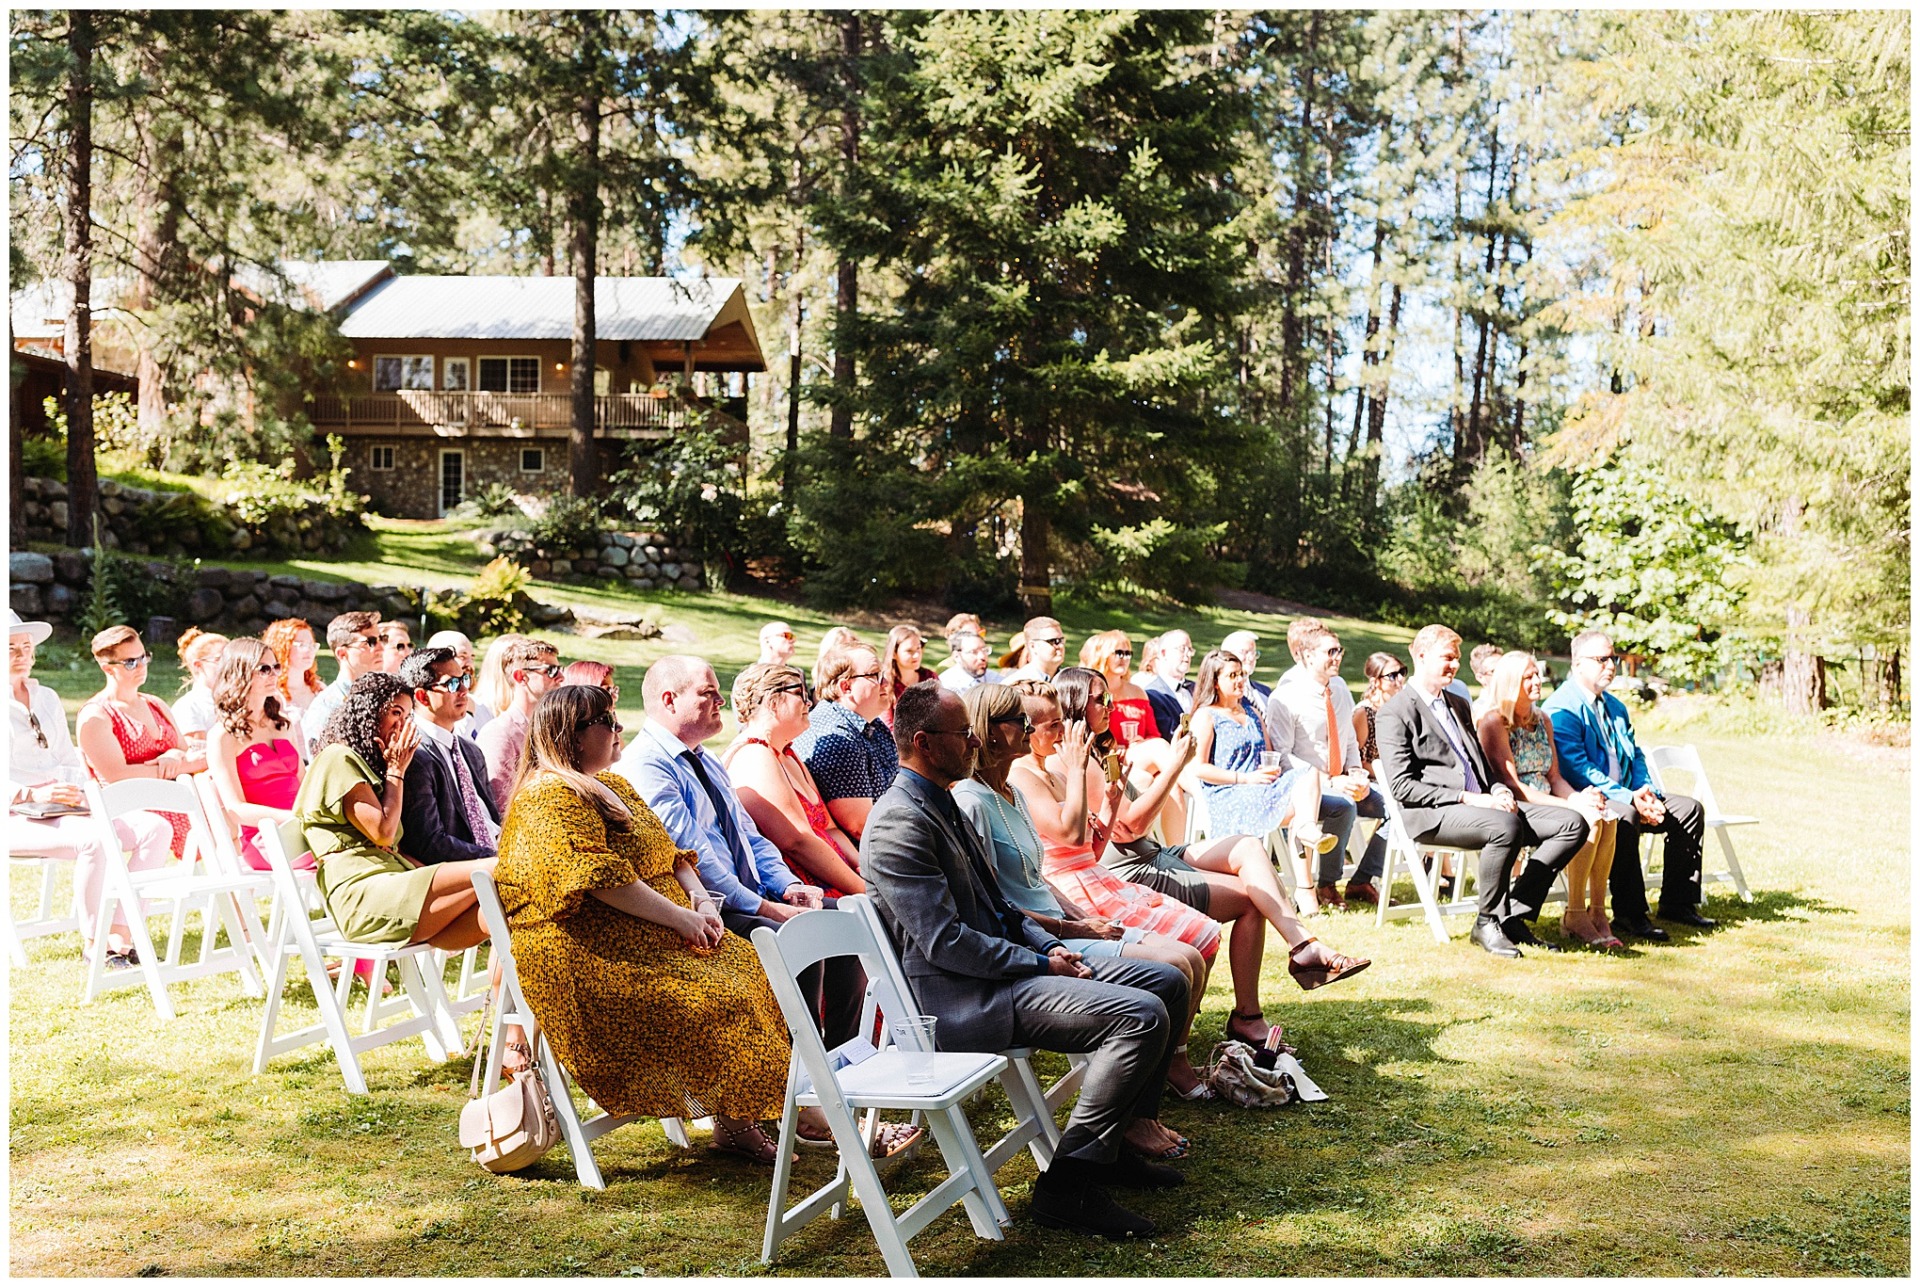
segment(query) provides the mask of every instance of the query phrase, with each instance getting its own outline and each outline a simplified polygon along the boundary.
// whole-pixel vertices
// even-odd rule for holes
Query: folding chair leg
[[[447,1035],[451,1020],[446,1011],[444,997],[430,971],[424,970],[419,956],[408,955],[397,958],[403,988],[416,1014],[426,1016],[431,1023],[420,1035],[430,1058],[437,1062],[444,1062],[460,1045],[457,1027],[453,1027],[453,1039],[448,1042]]]
[[[1003,1230],[1012,1225],[1012,1219],[1000,1197],[961,1106],[955,1105],[940,1113],[929,1114],[930,1125],[944,1119],[952,1140],[941,1139],[951,1172],[963,1171],[975,1181],[962,1199],[976,1233],[985,1239],[1004,1240]],[[942,1133],[935,1125],[936,1138]]]
[[[573,1158],[577,1179],[583,1187],[603,1191],[606,1185],[571,1097],[570,1084],[544,1037],[536,1035],[531,1044],[542,1067],[568,1149]]]
[[[1743,902],[1752,903],[1753,899],[1732,842],[1729,828],[1722,826],[1713,828],[1736,889]]]
[[[918,1274],[872,1158],[860,1150],[842,1147],[840,1151],[848,1182],[861,1203],[863,1212],[879,1246],[890,1277],[917,1279]],[[952,1129],[948,1123],[942,1122],[933,1126],[936,1136]],[[980,1227],[977,1219],[974,1226],[978,1232]],[[969,1205],[969,1216],[974,1213]]]

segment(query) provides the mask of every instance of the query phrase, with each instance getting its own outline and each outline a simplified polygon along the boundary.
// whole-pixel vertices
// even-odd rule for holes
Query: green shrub
[[[65,434],[55,437],[32,436],[22,438],[23,471],[26,476],[56,479],[65,483],[67,476]]]
[[[469,497],[458,506],[448,512],[447,517],[458,521],[467,522],[501,518],[511,520],[513,526],[526,526],[527,517],[514,490],[504,483],[495,482],[488,485],[478,493]]]
[[[532,519],[527,528],[538,548],[549,551],[569,549],[591,549],[604,525],[600,504],[592,499],[561,495],[550,499],[543,511]]]
[[[525,630],[529,623],[521,605],[532,582],[532,573],[505,556],[490,561],[473,579],[457,610],[461,630],[475,638]]]
[[[697,552],[716,585],[730,580],[750,557],[786,558],[791,552],[786,538],[784,514],[772,513],[778,502],[773,496],[753,497],[744,490],[739,466],[743,448],[705,427],[691,429],[657,445],[636,443],[629,449],[626,468],[611,475],[612,503],[641,524],[652,526]]]
[[[1209,551],[1226,534],[1226,523],[1203,528],[1180,527],[1162,517],[1142,525],[1116,529],[1093,527],[1090,541],[1100,560],[1088,578],[1093,588],[1193,604],[1210,602],[1213,587],[1221,581],[1224,566]]]

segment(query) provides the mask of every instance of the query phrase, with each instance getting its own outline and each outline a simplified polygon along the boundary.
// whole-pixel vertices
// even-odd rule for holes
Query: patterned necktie
[[[1343,769],[1342,742],[1330,686],[1326,693],[1326,714],[1329,746],[1327,776],[1338,776]]]
[[[497,845],[497,837],[491,820],[479,799],[470,770],[457,740],[443,749],[450,758],[464,813],[474,841],[491,847]]]

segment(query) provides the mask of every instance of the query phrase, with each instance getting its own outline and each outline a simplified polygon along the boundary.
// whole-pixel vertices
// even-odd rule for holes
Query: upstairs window
[[[390,445],[375,445],[370,448],[370,455],[369,466],[374,471],[392,471],[396,468],[395,463],[395,448]]]
[[[373,362],[373,387],[376,392],[403,390],[431,390],[434,386],[434,358],[430,355],[376,355]]]
[[[539,392],[540,360],[536,357],[483,357],[478,359],[478,388],[483,391],[505,393],[535,393]]]

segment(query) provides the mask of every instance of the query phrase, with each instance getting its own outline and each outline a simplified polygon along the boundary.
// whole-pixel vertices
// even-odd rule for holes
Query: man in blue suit
[[[1643,753],[1636,743],[1626,705],[1606,691],[1617,663],[1611,639],[1600,631],[1586,631],[1571,640],[1572,674],[1542,706],[1552,718],[1555,746],[1562,775],[1576,790],[1594,785],[1607,795],[1612,815],[1620,819],[1615,859],[1609,882],[1613,903],[1612,927],[1622,934],[1655,941],[1667,940],[1667,932],[1652,923],[1638,854],[1642,832],[1657,832],[1667,839],[1658,918],[1700,929],[1711,929],[1716,922],[1701,914],[1701,849],[1705,826],[1704,809],[1691,797],[1664,794],[1652,785]]]

